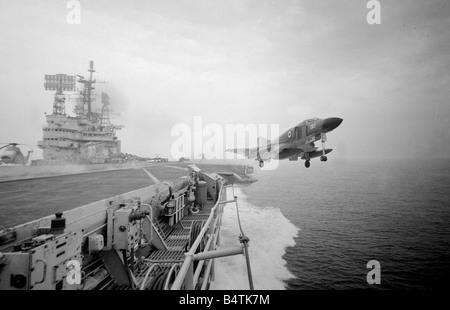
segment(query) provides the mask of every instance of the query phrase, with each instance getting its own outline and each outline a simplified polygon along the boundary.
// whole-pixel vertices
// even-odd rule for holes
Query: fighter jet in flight
[[[291,161],[297,161],[299,158],[305,160],[305,167],[310,168],[310,160],[319,156],[321,161],[326,162],[327,158],[326,154],[330,153],[333,150],[325,148],[325,143],[327,140],[326,134],[336,128],[342,123],[343,119],[336,117],[331,118],[321,119],[318,118],[308,119],[289,129],[273,141],[265,140],[262,146],[260,142],[261,138],[258,139],[258,146],[254,148],[236,149],[227,149],[226,152],[232,152],[243,155],[247,158],[259,161],[259,166],[264,168],[264,162],[273,159],[288,159]],[[322,142],[322,149],[318,150],[314,143],[319,140]]]

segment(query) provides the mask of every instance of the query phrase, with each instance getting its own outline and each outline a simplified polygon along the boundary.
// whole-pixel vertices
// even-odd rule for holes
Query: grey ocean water
[[[327,163],[314,161],[308,170],[299,162],[281,162],[278,169],[271,171],[261,171],[255,167],[256,184],[241,188],[249,204],[263,208],[268,207],[278,207],[285,217],[299,229],[294,245],[286,248],[283,258],[293,277],[284,281],[287,289],[363,289],[367,288],[390,289],[442,289],[450,287],[450,160],[404,161],[341,161],[331,159]],[[366,265],[371,260],[379,260],[381,267],[381,285],[369,285],[365,279],[369,270]],[[279,227],[280,233],[285,227]]]

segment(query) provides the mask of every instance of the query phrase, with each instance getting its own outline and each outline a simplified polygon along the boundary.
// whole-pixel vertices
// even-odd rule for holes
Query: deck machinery
[[[164,182],[33,221],[0,232],[0,290],[39,290],[140,289],[154,290],[171,289],[208,289],[214,278],[214,258],[244,253],[248,257],[247,246],[248,238],[240,238],[241,242],[232,248],[220,249],[220,232],[222,221],[223,207],[228,203],[237,202],[236,197],[226,201],[227,189],[226,180],[214,173],[203,173],[196,165],[189,165],[188,170],[189,175],[172,183]]]

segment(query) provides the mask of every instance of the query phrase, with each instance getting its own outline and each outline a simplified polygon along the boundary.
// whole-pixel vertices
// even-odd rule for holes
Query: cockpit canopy
[[[300,123],[299,125],[308,123],[313,122],[320,120],[319,118],[315,117],[316,118],[307,119]]]

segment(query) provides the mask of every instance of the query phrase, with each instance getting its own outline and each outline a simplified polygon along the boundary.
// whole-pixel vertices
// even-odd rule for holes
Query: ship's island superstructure
[[[38,142],[38,146],[43,150],[43,159],[36,164],[62,164],[67,163],[90,164],[114,162],[115,156],[121,153],[121,143],[116,136],[116,131],[124,126],[110,124],[109,108],[110,102],[107,93],[102,93],[102,106],[101,113],[93,111],[94,96],[93,92],[96,81],[93,77],[94,69],[94,63],[90,60],[89,78],[88,80],[81,76],[72,76],[64,74],[45,75],[45,90],[56,90],[53,105],[53,113],[46,116],[47,125],[43,126],[43,140]],[[64,92],[75,92],[76,96],[75,116],[67,116],[65,107],[66,99]],[[82,91],[76,92],[76,82],[80,83],[83,87]]]

